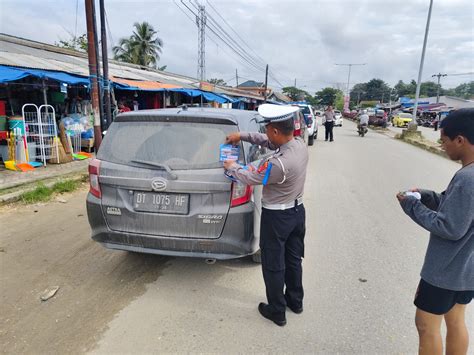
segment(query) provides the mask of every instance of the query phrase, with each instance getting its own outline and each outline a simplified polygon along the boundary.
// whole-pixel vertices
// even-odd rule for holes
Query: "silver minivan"
[[[240,110],[184,107],[180,108],[137,111],[120,114],[109,128],[95,159],[89,165],[90,191],[87,197],[87,211],[93,239],[107,248],[166,255],[199,257],[213,259],[228,259],[253,255],[256,262],[259,258],[259,236],[261,205],[261,186],[249,186],[231,180],[224,175],[219,149],[227,134],[234,131],[264,132],[264,126],[258,123],[261,119],[257,112]],[[252,162],[256,164],[267,152],[265,148],[241,142],[239,162],[244,165]]]

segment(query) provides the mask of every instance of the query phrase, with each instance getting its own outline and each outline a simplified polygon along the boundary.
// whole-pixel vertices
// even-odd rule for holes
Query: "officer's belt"
[[[266,209],[275,210],[283,210],[290,209],[302,204],[303,202],[303,198],[301,197],[292,202],[283,204],[269,204],[262,201],[262,207]]]

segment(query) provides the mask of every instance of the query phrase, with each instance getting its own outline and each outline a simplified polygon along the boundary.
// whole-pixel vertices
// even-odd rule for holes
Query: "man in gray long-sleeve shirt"
[[[260,246],[262,262],[262,269],[268,303],[259,303],[258,310],[262,316],[281,326],[286,325],[286,306],[299,315],[303,310],[302,259],[304,252],[305,220],[305,211],[302,200],[308,160],[308,154],[305,142],[293,136],[294,126],[294,115],[298,108],[290,106],[282,106],[267,104],[262,104],[258,110],[266,125],[267,134],[235,132],[229,135],[226,139],[227,143],[237,144],[242,140],[263,146],[276,151],[270,158],[263,160],[258,168],[251,170],[245,169],[233,161],[224,161],[224,167],[234,178],[247,185],[263,185],[262,200],[262,208],[260,232]]]
[[[419,348],[420,354],[442,354],[440,327],[443,316],[447,327],[446,354],[466,354],[468,349],[468,334],[464,319],[466,306],[474,296],[474,109],[461,109],[449,115],[441,124],[441,138],[443,147],[449,158],[462,161],[462,168],[456,173],[445,191],[439,194],[428,190],[415,189],[407,193],[399,193],[397,197],[405,213],[421,226],[430,232],[430,239],[421,274],[421,279],[414,302],[417,308],[415,320],[420,339]]]

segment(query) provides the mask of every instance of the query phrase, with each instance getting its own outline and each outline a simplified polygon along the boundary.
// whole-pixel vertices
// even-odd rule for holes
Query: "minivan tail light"
[[[250,185],[246,185],[239,182],[234,182],[232,183],[231,192],[232,196],[231,197],[231,207],[235,207],[249,202],[251,198],[252,192],[252,186]]]
[[[89,173],[90,189],[90,193],[96,197],[101,199],[101,192],[99,182],[99,178],[100,160],[96,159],[92,159],[89,164],[89,169],[88,167]]]

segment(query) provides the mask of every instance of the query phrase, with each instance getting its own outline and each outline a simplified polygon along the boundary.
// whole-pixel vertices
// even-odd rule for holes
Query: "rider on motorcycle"
[[[365,126],[367,127],[369,122],[369,117],[367,113],[367,110],[362,110],[362,114],[359,117],[359,121],[358,128],[362,128],[360,127]]]

